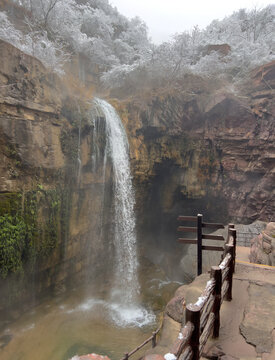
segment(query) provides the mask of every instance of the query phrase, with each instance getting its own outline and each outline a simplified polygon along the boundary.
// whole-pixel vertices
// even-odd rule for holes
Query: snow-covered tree
[[[271,5],[261,9],[256,7],[250,10],[241,9],[226,17],[222,20],[215,20],[204,29],[200,29],[196,26],[190,31],[175,35],[171,41],[158,45],[153,44],[148,40],[146,24],[137,17],[130,20],[123,16],[106,0],[9,0],[19,7],[24,15],[24,25],[18,27],[11,14],[0,12],[0,38],[10,42],[24,51],[37,57],[47,66],[61,73],[64,65],[74,54],[85,57],[86,61],[90,62],[91,68],[96,68],[99,76],[107,88],[142,81],[153,84],[170,83],[183,76],[187,72],[191,72],[206,76],[228,77],[234,80],[245,77],[252,68],[263,63],[274,59],[275,19],[275,5]]]

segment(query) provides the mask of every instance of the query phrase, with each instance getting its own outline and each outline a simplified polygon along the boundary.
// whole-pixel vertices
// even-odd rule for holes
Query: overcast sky
[[[193,26],[198,25],[202,29],[215,19],[222,19],[236,10],[243,8],[263,7],[275,2],[271,0],[195,0],[109,0],[110,4],[116,7],[124,15],[130,18],[138,16],[145,21],[149,29],[149,35],[155,43],[160,43],[169,40],[170,36],[177,32],[182,32],[185,30],[190,30]]]

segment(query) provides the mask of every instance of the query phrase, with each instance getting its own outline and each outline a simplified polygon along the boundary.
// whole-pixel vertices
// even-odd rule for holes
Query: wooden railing
[[[220,321],[220,309],[221,305],[224,300],[228,301],[232,300],[232,283],[235,264],[236,244],[236,230],[231,227],[228,231],[228,237],[225,246],[225,251],[223,259],[218,266],[211,266],[210,280],[208,281],[204,290],[196,303],[187,305],[185,312],[186,325],[181,330],[181,335],[172,346],[171,352],[177,359],[184,360],[198,360],[202,354],[203,349],[211,333],[215,337],[219,337]]]
[[[202,250],[215,251],[224,251],[224,248],[220,246],[213,246],[203,245],[202,241],[203,239],[208,240],[213,240],[224,241],[225,240],[223,236],[219,235],[203,234],[203,229],[206,228],[214,230],[220,229],[224,229],[224,225],[219,223],[207,223],[203,222],[203,214],[199,214],[196,216],[179,216],[176,220],[183,222],[192,222],[196,223],[196,227],[184,226],[179,226],[177,229],[178,231],[183,232],[196,233],[196,239],[177,238],[179,243],[188,244],[197,244],[197,275],[200,275],[202,272]]]
[[[156,338],[157,338],[157,334],[160,332],[161,328],[161,325],[157,330],[152,333],[152,336],[151,336],[147,339],[141,344],[129,353],[125,353],[124,357],[120,360],[128,360],[130,356],[131,356],[137,352],[137,351],[141,349],[150,342],[152,342],[152,348],[154,348],[155,347],[157,343]]]
[[[211,266],[210,280],[208,281],[204,290],[196,303],[187,305],[185,309],[185,324],[182,328],[177,339],[172,345],[170,349],[170,353],[180,360],[198,360],[202,354],[204,346],[211,334],[215,338],[219,336],[220,322],[220,309],[221,305],[224,300],[228,301],[232,301],[232,287],[233,275],[235,268],[236,244],[236,231],[233,224],[229,224],[227,239],[225,245],[224,254],[219,266]],[[121,360],[126,360],[151,341],[153,349],[156,345],[156,337],[162,327],[160,326],[151,336],[135,349],[130,352],[125,354]]]

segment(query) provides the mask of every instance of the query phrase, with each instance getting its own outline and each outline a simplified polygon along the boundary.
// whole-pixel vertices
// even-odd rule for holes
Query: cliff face
[[[273,190],[275,177],[274,166],[275,149],[274,144],[274,92],[275,78],[274,73],[275,61],[254,71],[246,84],[237,89],[231,85],[212,81],[189,75],[172,89],[159,89],[127,101],[117,106],[127,125],[131,141],[131,155],[137,191],[137,206],[142,238],[147,238],[146,233],[156,239],[155,246],[162,242],[164,247],[173,245],[177,236],[175,230],[177,226],[176,219],[179,214],[194,215],[202,212],[207,220],[218,221],[252,222],[257,219],[269,221],[274,213],[274,197]]]
[[[24,54],[12,46],[0,41],[2,65],[0,72],[0,172],[0,219],[1,225],[0,266],[1,270],[0,283],[1,292],[0,299],[0,311],[7,306],[33,299],[33,294],[39,295],[62,290],[77,276],[78,281],[85,275],[87,282],[89,273],[83,271],[88,266],[92,267],[91,276],[96,277],[102,274],[102,268],[98,266],[105,256],[104,249],[108,248],[100,236],[100,224],[103,223],[108,229],[107,220],[102,219],[102,182],[99,165],[94,170],[91,163],[93,148],[92,138],[93,124],[90,118],[90,110],[85,100],[81,101],[81,97],[68,92],[59,78],[47,72],[41,63],[33,58]],[[108,170],[106,176],[107,187],[110,178]]]
[[[272,186],[274,179],[274,93],[273,89],[275,81],[274,71],[275,62],[260,68],[252,74],[252,79],[243,88],[238,90],[193,77],[186,78],[186,83],[177,89],[148,94],[143,97],[147,100],[135,99],[123,105],[128,111],[121,114],[128,117],[128,126],[131,137],[133,166],[136,182],[140,184],[153,183],[163,170],[164,171],[168,190],[164,194],[167,209],[173,205],[173,197],[177,196],[179,201],[201,199],[211,196],[213,206],[217,197],[224,198],[222,214],[216,214],[217,218],[225,217],[232,220],[252,221],[257,219],[268,220],[273,212]]]
[[[107,168],[104,184],[100,162],[93,162],[95,151],[102,152],[104,141],[95,142],[93,135],[94,125],[90,120],[90,111],[85,94],[68,92],[63,81],[51,74],[35,59],[22,53],[10,45],[0,41],[2,64],[0,71],[0,166],[1,170],[0,187],[0,219],[2,231],[0,254],[1,272],[0,286],[1,290],[0,309],[9,304],[28,300],[34,289],[37,295],[62,290],[73,278],[89,280],[88,266],[93,278],[104,276],[106,253],[111,250],[108,238],[108,231],[112,217],[102,213],[103,206],[111,212],[111,169]],[[258,219],[268,221],[274,211],[272,192],[274,181],[274,114],[273,91],[274,83],[274,63],[256,70],[247,84],[237,91],[228,85],[189,75],[171,88],[154,90],[129,100],[113,101],[120,114],[128,132],[136,193],[139,242],[144,245],[147,252],[171,268],[171,263],[180,262],[181,255],[185,250],[176,247],[176,219],[179,214],[194,214],[202,212],[207,220],[248,222]],[[164,258],[164,249],[170,250]],[[179,258],[175,259],[174,247]],[[104,204],[101,198],[105,190]]]

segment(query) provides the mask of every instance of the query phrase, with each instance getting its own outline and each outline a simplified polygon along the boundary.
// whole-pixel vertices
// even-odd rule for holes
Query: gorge
[[[97,64],[97,51],[74,53],[63,76],[50,71],[41,61],[7,42],[0,39],[2,66],[0,70],[0,276],[0,357],[4,360],[17,359],[65,360],[77,354],[95,352],[108,355],[113,359],[119,359],[124,351],[133,348],[144,340],[144,335],[157,327],[164,304],[178,285],[194,278],[195,263],[187,248],[176,243],[177,216],[181,213],[192,216],[202,212],[207,221],[227,223],[232,222],[248,224],[259,219],[269,223],[274,215],[274,136],[274,111],[275,61],[268,61],[246,73],[242,80],[233,82],[235,67],[229,69],[229,76],[214,77],[188,69],[181,73],[179,62],[175,78],[171,69],[167,69],[168,80],[157,71],[162,52],[147,65],[140,59],[136,40],[145,36],[140,22],[127,23],[114,11],[119,21],[113,33],[123,37],[112,40],[117,49],[125,49],[123,26],[129,30],[131,48],[116,57],[131,56],[128,64],[121,64],[126,73],[116,73],[117,67],[98,76],[114,59],[107,50]],[[198,47],[190,66],[207,60],[208,55],[224,67],[231,62],[224,58],[232,51],[229,45],[219,43],[214,49]],[[80,27],[87,50],[89,34],[100,30],[87,22]],[[25,28],[16,4],[12,13],[24,33]],[[38,37],[37,43],[33,39],[33,46],[49,45]],[[107,90],[103,85],[117,79],[116,83]],[[4,0],[0,5],[2,10],[10,6]],[[44,344],[34,349],[32,342],[40,343]],[[81,12],[86,6],[84,0],[79,7]],[[89,10],[95,18],[99,12]],[[135,60],[142,68],[135,68]],[[78,38],[77,46],[83,45]]]

